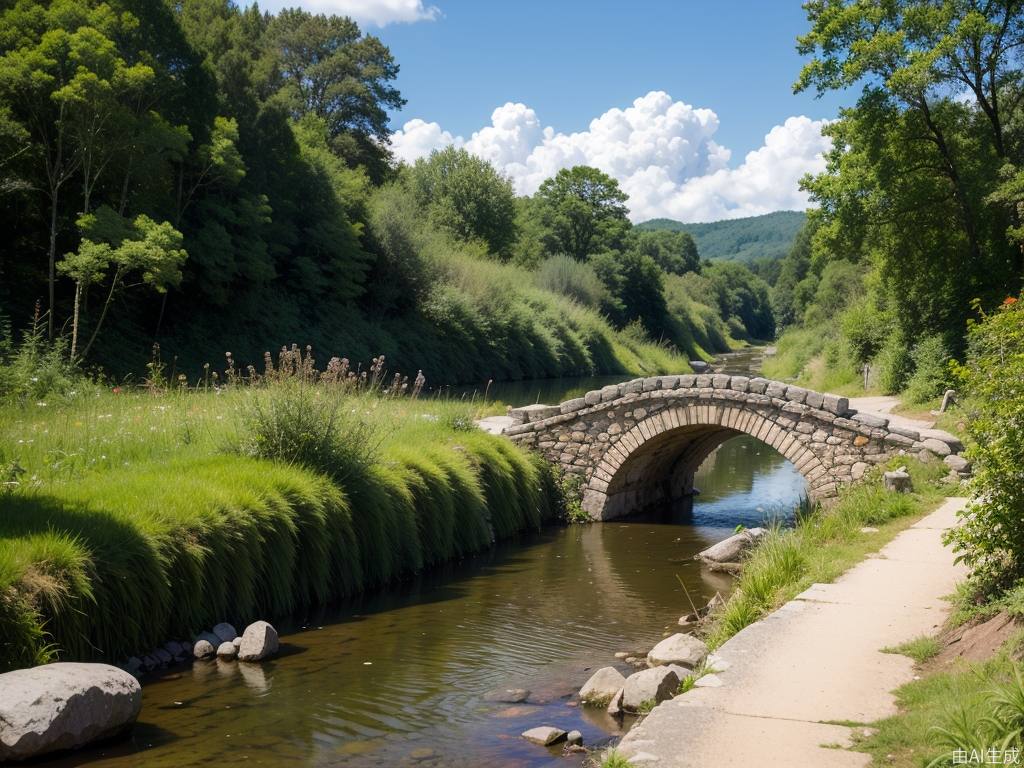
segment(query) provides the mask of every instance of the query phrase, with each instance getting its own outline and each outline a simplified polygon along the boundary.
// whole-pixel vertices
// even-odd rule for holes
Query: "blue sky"
[[[791,87],[802,65],[794,43],[807,24],[798,0],[747,0],[626,3],[561,1],[504,3],[461,0],[437,0],[440,13],[435,20],[370,27],[392,50],[402,68],[398,84],[408,103],[394,121],[396,128],[412,116],[437,121],[452,133],[468,135],[487,121],[493,109],[507,101],[522,102],[534,108],[544,123],[564,132],[584,130],[593,117],[653,90],[663,90],[690,105],[714,109],[721,121],[716,138],[740,157],[760,146],[767,131],[793,114],[825,119],[835,117],[841,102],[835,94],[820,100],[807,93],[794,95]]]
[[[806,207],[808,202],[798,183],[803,174],[821,172],[830,143],[821,130],[854,95],[792,94],[792,85],[803,63],[794,42],[807,25],[799,0],[739,0],[623,3],[525,0],[513,3],[476,0],[296,0],[305,9],[349,14],[389,46],[402,69],[397,84],[408,104],[392,117],[392,145],[397,158],[410,162],[451,143],[487,159],[511,178],[519,194],[529,194],[558,169],[585,162],[614,176],[629,195],[633,220],[664,216],[687,221],[704,221]],[[260,6],[270,10],[297,3],[272,0]]]

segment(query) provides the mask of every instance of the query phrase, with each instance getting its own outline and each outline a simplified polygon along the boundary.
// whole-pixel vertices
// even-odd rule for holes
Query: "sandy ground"
[[[948,614],[948,605],[943,599],[965,574],[941,542],[942,532],[955,524],[955,513],[967,500],[954,497],[831,584],[816,584],[771,615],[741,631],[718,650],[715,676],[704,681],[718,687],[699,687],[659,706],[623,739],[619,750],[638,767],[731,766],[838,768],[868,765],[869,756],[842,748],[849,745],[853,728],[835,723],[869,723],[897,712],[892,690],[914,678],[913,662],[905,656],[882,653],[880,649],[938,631]]]

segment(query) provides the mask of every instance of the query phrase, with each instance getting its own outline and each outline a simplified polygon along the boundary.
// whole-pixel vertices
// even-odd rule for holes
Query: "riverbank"
[[[751,624],[717,647],[715,678],[659,706],[621,741],[618,752],[638,766],[758,765],[763,766],[809,765],[842,767],[867,765],[870,756],[848,751],[857,726],[896,713],[896,700],[891,689],[911,680],[914,673],[911,659],[882,651],[936,630],[950,610],[944,599],[966,572],[953,564],[953,555],[942,543],[942,534],[953,525],[966,500],[953,498],[896,536],[890,543],[831,584],[815,584],[760,621]]]
[[[243,626],[253,619],[280,617],[387,583],[431,565],[471,554],[524,530],[536,530],[556,514],[558,491],[548,468],[535,457],[472,427],[472,410],[463,403],[306,388],[292,382],[257,390],[241,386],[217,390],[125,391],[90,387],[64,400],[40,401],[0,411],[0,465],[5,473],[0,520],[0,671],[61,659],[120,661],[224,620]],[[312,454],[313,460],[274,460],[274,452],[292,448]],[[317,450],[333,464],[317,468]],[[315,423],[319,412],[331,423]]]

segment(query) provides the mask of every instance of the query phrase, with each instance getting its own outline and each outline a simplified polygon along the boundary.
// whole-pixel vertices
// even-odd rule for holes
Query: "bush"
[[[908,343],[901,333],[895,332],[887,338],[881,350],[876,358],[875,363],[879,370],[879,385],[885,394],[892,395],[900,393],[906,386],[913,368],[913,361]]]
[[[855,360],[859,364],[863,364],[874,358],[881,349],[886,337],[886,320],[868,299],[852,304],[841,316],[840,323],[844,336],[849,343]]]
[[[346,396],[332,386],[311,384],[299,381],[286,381],[273,384],[262,390],[254,390],[240,409],[240,425],[235,450],[242,455],[299,465],[325,474],[340,482],[356,474],[364,474],[375,459],[380,440],[372,425],[358,415],[362,405],[358,398]]]
[[[541,264],[536,274],[536,283],[541,288],[573,299],[585,306],[595,309],[601,308],[608,300],[608,291],[590,264],[578,261],[567,255],[562,254],[550,257]]]
[[[915,369],[908,380],[905,395],[911,403],[924,403],[941,395],[948,386],[950,377],[949,364],[950,356],[941,336],[934,335],[926,337],[916,344],[910,354]]]
[[[963,562],[972,568],[975,581],[988,587],[1003,588],[1024,575],[1024,476],[1024,312],[1024,302],[1009,299],[999,309],[971,325],[968,332],[968,356],[966,364],[953,368],[966,398],[967,428],[971,443],[967,454],[975,466],[971,487],[974,500],[963,515],[963,523],[948,534]]]
[[[20,402],[33,402],[43,399],[52,394],[64,395],[77,386],[88,384],[83,376],[69,360],[67,346],[61,337],[50,343],[46,338],[46,321],[37,311],[32,325],[26,332],[20,344],[15,345],[9,327],[0,328],[0,400],[12,400]]]

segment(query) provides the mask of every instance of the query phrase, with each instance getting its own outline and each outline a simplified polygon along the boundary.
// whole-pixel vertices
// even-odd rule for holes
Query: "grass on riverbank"
[[[899,714],[872,724],[873,733],[857,742],[854,748],[872,755],[873,764],[905,768],[975,764],[1003,764],[1007,754],[1020,756],[1022,747],[1020,730],[1024,723],[1024,680],[1019,659],[1024,651],[1024,632],[1018,632],[991,658],[982,662],[958,662],[950,669],[925,676],[900,687],[895,691]],[[971,750],[981,757],[970,761]],[[965,750],[957,758],[954,750]]]
[[[838,499],[827,509],[814,511],[798,520],[796,527],[773,529],[764,537],[745,564],[734,591],[722,609],[714,615],[708,631],[709,646],[717,647],[744,628],[779,607],[814,583],[832,581],[871,552],[876,550],[938,503],[945,495],[938,482],[948,469],[939,461],[925,463],[900,457],[892,462],[907,465],[916,491],[907,495],[885,491],[876,472],[869,475],[863,483],[842,489]],[[876,532],[861,532],[864,527],[878,528]]]
[[[227,619],[239,625],[258,617],[280,617],[307,605],[323,603],[395,579],[427,565],[482,550],[498,538],[536,527],[554,514],[551,500],[557,498],[547,466],[510,443],[473,429],[471,408],[461,403],[338,393],[343,407],[367,424],[376,444],[370,463],[339,481],[311,468],[232,453],[245,410],[257,392],[238,387],[220,392],[120,393],[90,389],[61,402],[41,402],[0,410],[0,463],[7,489],[0,497],[0,670],[61,658],[114,660]]]

